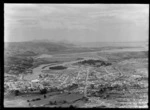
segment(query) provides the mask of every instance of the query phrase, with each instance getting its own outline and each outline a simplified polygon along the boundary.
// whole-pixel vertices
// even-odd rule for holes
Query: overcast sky
[[[116,42],[139,41],[143,41],[148,40],[149,14],[149,4],[4,4],[4,41],[24,41],[45,39],[57,41],[62,40],[67,40],[73,42],[112,42],[112,41]]]

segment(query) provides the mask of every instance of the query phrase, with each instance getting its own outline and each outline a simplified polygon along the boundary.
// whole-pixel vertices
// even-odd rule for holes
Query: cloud
[[[101,35],[105,35],[99,33],[106,33],[107,29],[110,28],[109,31],[114,30],[114,34],[116,33],[117,35],[117,29],[121,28],[122,26],[124,30],[124,27],[132,25],[136,28],[138,28],[136,26],[142,27],[142,28],[148,25],[149,5],[145,5],[133,4],[130,5],[120,4],[71,4],[5,4],[5,16],[5,28],[7,32],[11,32],[9,31],[12,30],[11,33],[12,32],[18,28],[21,31],[25,30],[26,28],[32,31],[36,29],[47,30],[57,30],[61,29],[67,31],[71,31],[76,30],[74,31],[93,32]]]
[[[95,8],[99,7],[99,4],[63,4],[66,6],[74,8]],[[104,5],[103,4],[103,6],[104,6]]]

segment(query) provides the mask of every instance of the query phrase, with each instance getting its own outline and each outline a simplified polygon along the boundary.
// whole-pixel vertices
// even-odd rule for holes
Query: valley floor
[[[43,80],[47,80],[52,85],[56,87],[61,88],[62,91],[50,92],[44,95],[38,94],[33,94],[35,95],[29,94],[28,96],[24,95],[8,97],[4,97],[4,106],[7,107],[68,107],[72,105],[75,107],[83,108],[81,107],[89,108],[89,107],[112,108],[148,108],[148,56],[142,51],[133,51],[138,53],[130,52],[126,50],[126,51],[117,52],[111,51],[88,53],[72,54],[73,56],[69,55],[56,55],[55,57],[63,58],[67,56],[75,59],[74,56],[76,56],[78,58],[84,58],[84,59],[69,61],[63,62],[65,63],[57,64],[57,63],[53,65],[47,64],[40,65],[40,66],[33,69],[33,73],[25,76],[25,80],[31,81],[32,80],[37,79],[40,74],[46,74],[50,75],[49,77],[43,76]],[[82,61],[90,59],[94,59],[93,58],[97,59],[104,60],[111,63],[113,65],[98,67],[93,67],[89,71],[88,82],[85,81],[87,73],[87,68],[79,66],[78,61],[83,62]],[[57,66],[62,65],[69,68],[62,70],[50,70],[49,67]],[[87,88],[87,93],[88,101],[85,101],[83,97],[84,95],[84,85],[89,85]],[[74,83],[78,84],[78,88],[71,89],[66,89],[67,87]],[[36,99],[40,98],[39,100],[31,101],[32,99]],[[93,87],[89,86],[93,84],[95,85]],[[31,100],[28,103],[27,100]],[[80,71],[80,76],[79,74]]]

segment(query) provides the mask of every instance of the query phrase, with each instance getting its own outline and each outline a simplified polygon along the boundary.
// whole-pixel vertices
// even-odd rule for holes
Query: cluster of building
[[[6,91],[17,90],[18,90],[25,93],[26,92],[36,92],[42,90],[40,89],[45,89],[49,91],[50,90],[54,89],[61,90],[69,90],[67,91],[74,90],[69,88],[76,88],[77,91],[83,93],[84,91],[84,87],[88,85],[88,88],[92,83],[94,86],[94,88],[98,88],[98,82],[97,84],[94,82],[98,80],[90,80],[93,79],[98,78],[96,71],[88,71],[89,74],[87,76],[87,70],[82,69],[84,70],[72,71],[68,71],[70,72],[63,71],[63,73],[58,73],[60,74],[53,72],[55,73],[46,73],[40,74],[38,78],[33,80],[29,81],[24,80],[23,74],[22,76],[21,74],[20,78],[18,78],[14,76],[13,77],[17,81],[11,80],[6,80],[11,77],[13,76],[11,76],[6,76],[5,79],[5,86],[4,86]],[[108,74],[107,76],[109,76]],[[77,75],[74,75],[75,74]]]
[[[18,91],[23,93],[32,92],[36,92],[41,90],[42,89],[47,88],[45,89],[50,90],[54,88],[57,88],[57,90],[61,90],[66,88],[69,87],[70,87],[75,84],[75,83],[74,79],[71,79],[70,83],[66,83],[68,82],[64,80],[60,80],[63,79],[67,76],[60,77],[62,78],[58,80],[59,77],[57,76],[56,78],[56,76],[52,78],[51,75],[50,73],[50,75],[46,74],[41,74],[43,75],[39,75],[38,79],[36,79],[29,81],[24,80],[23,76],[20,76],[20,78],[17,78],[17,76],[5,76],[5,80],[4,84],[5,92],[8,92],[14,90],[12,91],[16,90],[20,90]],[[60,84],[55,84],[55,82],[57,82]],[[14,82],[13,78],[14,79],[16,80]],[[11,78],[12,80],[10,80]]]

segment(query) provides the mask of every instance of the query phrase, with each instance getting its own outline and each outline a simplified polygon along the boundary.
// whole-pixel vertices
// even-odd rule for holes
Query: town
[[[108,91],[112,91],[117,92],[115,91],[120,91],[120,93],[127,93],[129,90],[129,86],[136,86],[142,88],[147,86],[141,86],[132,79],[132,81],[128,74],[124,74],[119,68],[114,66],[110,62],[96,59],[85,58],[85,59],[70,62],[66,62],[61,64],[48,66],[46,68],[42,68],[46,65],[43,65],[41,70],[41,74],[39,74],[37,78],[34,78],[31,80],[26,79],[26,75],[20,75],[20,77],[18,77],[14,75],[5,74],[5,81],[4,85],[5,95],[6,96],[14,94],[16,96],[21,96],[27,94],[43,94],[45,98],[51,96],[53,96],[63,94],[76,94],[76,96],[81,96],[77,99],[75,99],[71,102],[74,102],[74,100],[81,101],[85,100],[84,101],[88,102],[91,98],[92,97],[100,97],[103,99],[105,99],[109,97]],[[39,106],[32,102],[37,102],[43,99],[39,98],[36,98],[34,99],[27,100],[29,103],[30,108],[35,106],[37,107]],[[54,101],[51,101],[52,105],[47,102],[46,102],[40,105],[42,106],[53,106]],[[72,103],[64,99],[63,100],[64,104],[66,104]],[[136,79],[141,78],[141,76],[135,76]],[[51,95],[46,95],[48,94],[53,94]],[[29,68],[30,72],[33,72],[30,70]],[[134,72],[136,71],[131,71]],[[32,74],[34,73],[29,73]]]
[[[98,3],[82,4],[74,4],[62,3],[58,4],[26,3],[28,4],[20,3],[4,3],[4,59],[4,95],[3,106],[6,108],[17,107],[32,108],[101,108],[148,108],[148,58],[149,46],[148,48],[149,41],[148,32],[149,22],[147,18],[149,17],[149,4],[102,4]]]

